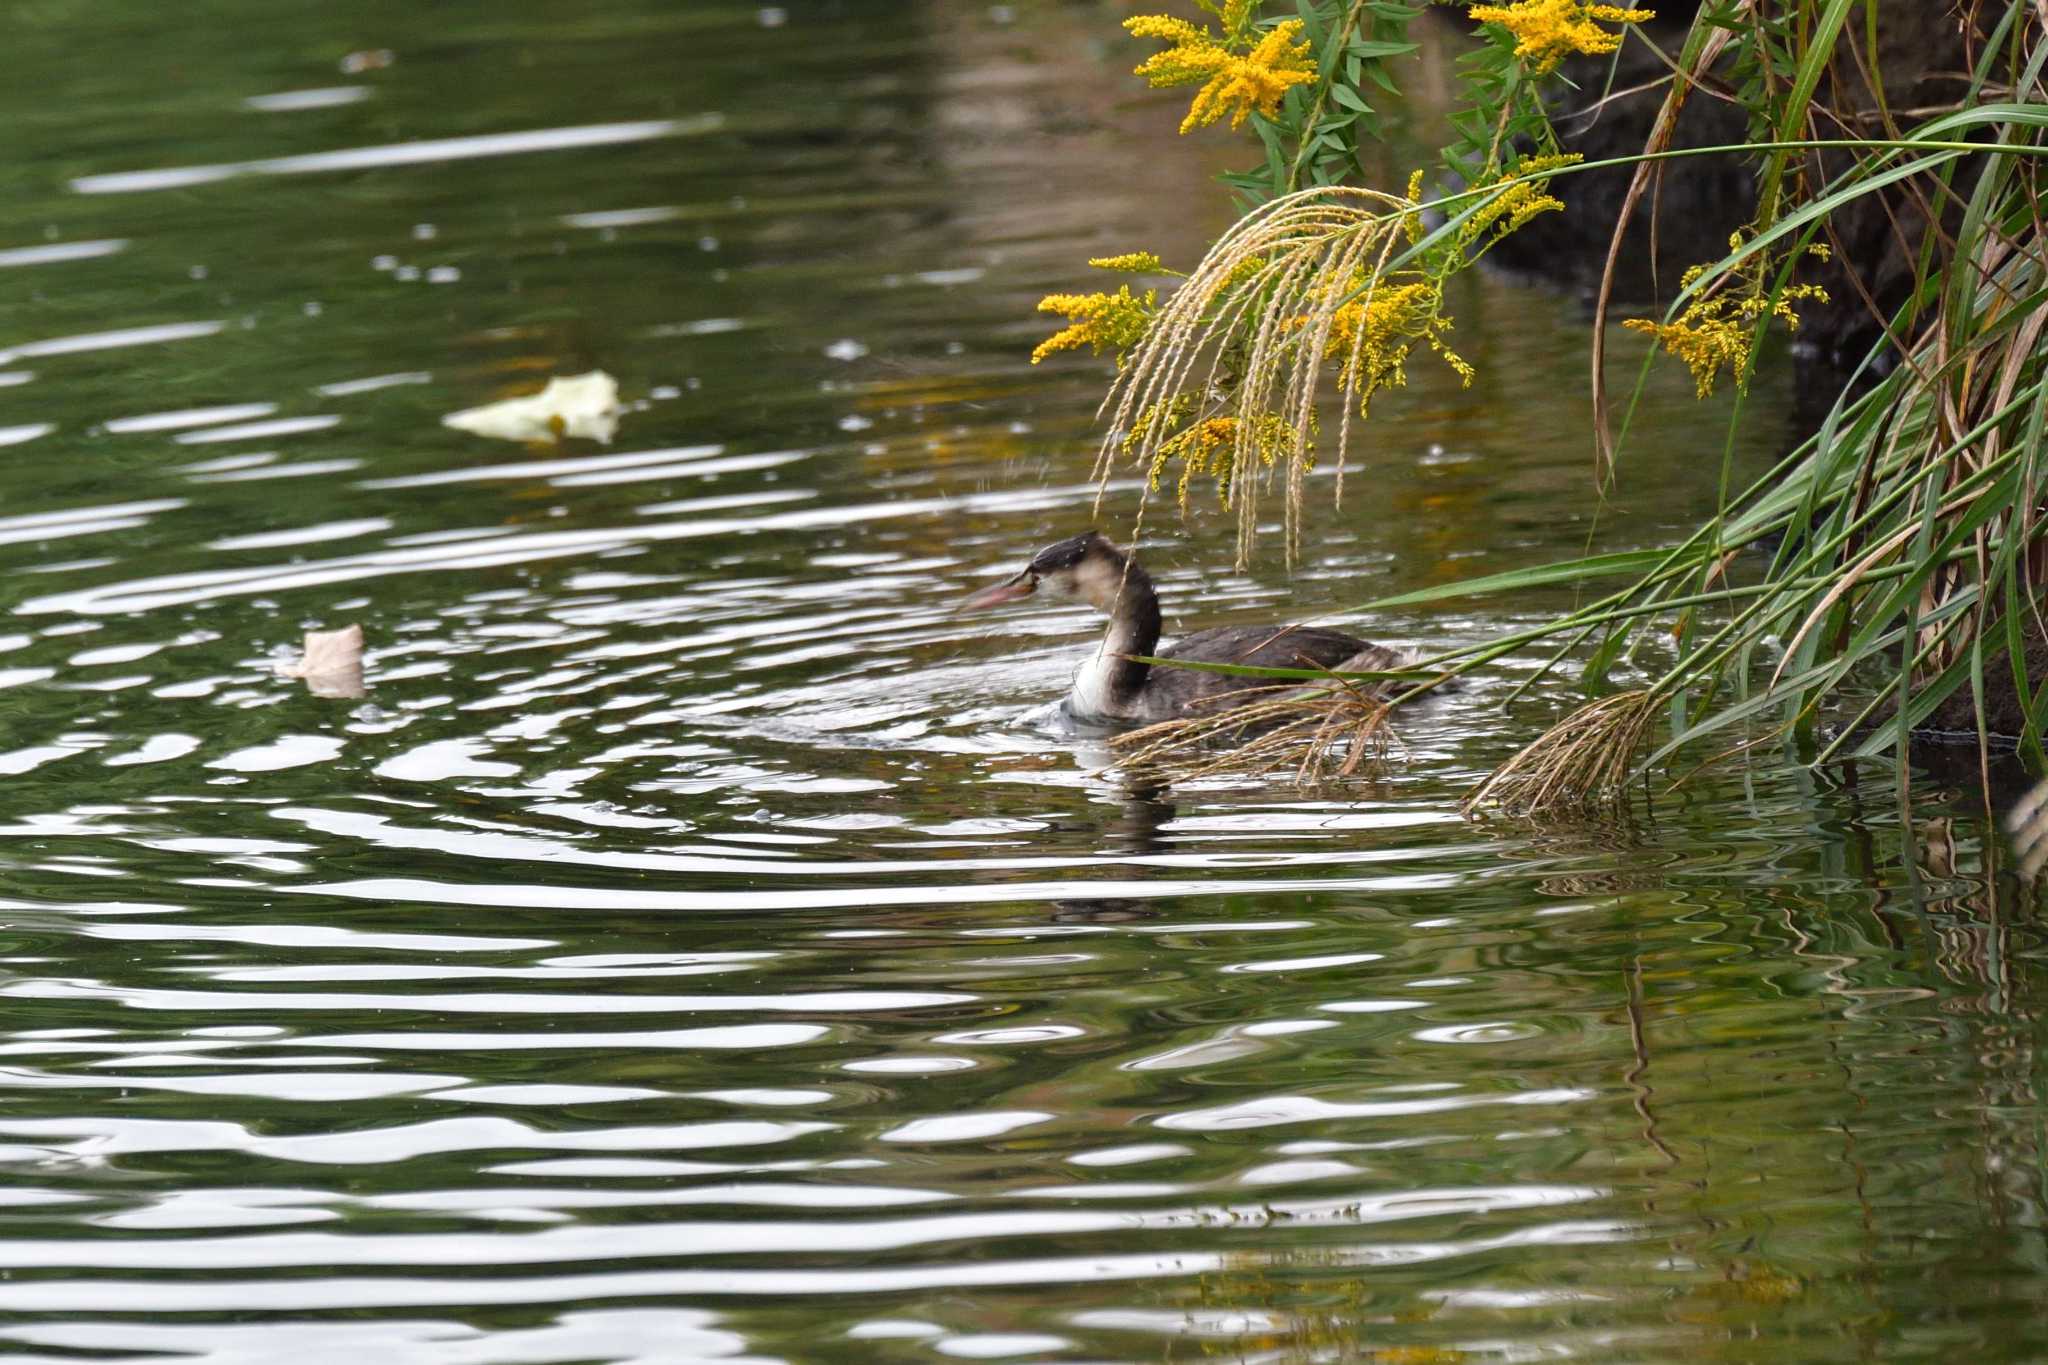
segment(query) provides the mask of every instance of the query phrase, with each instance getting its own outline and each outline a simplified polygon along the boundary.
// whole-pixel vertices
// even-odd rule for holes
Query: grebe
[[[1271,667],[1371,671],[1411,667],[1415,657],[1335,630],[1301,626],[1226,627],[1197,632],[1162,650],[1157,648],[1163,620],[1152,580],[1130,555],[1092,530],[1044,548],[1016,576],[968,596],[955,610],[983,610],[1045,591],[1056,598],[1085,600],[1111,617],[1102,643],[1078,671],[1066,702],[1069,713],[1080,720],[1149,722],[1222,711],[1251,701],[1277,685],[1273,681],[1191,669],[1159,668],[1135,660],[1142,656]]]

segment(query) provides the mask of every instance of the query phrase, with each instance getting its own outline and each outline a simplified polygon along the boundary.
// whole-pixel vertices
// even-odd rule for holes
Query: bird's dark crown
[[[1029,562],[1028,571],[1039,576],[1073,569],[1090,557],[1105,554],[1115,557],[1120,557],[1114,547],[1097,531],[1092,530],[1061,541],[1040,550]]]

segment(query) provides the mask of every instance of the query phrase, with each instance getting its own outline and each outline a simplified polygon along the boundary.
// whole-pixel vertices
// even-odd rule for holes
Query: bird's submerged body
[[[1413,657],[1340,631],[1293,625],[1224,627],[1196,632],[1160,649],[1161,617],[1155,589],[1142,567],[1099,534],[1091,532],[1046,548],[1018,576],[975,595],[964,606],[969,609],[991,606],[1045,589],[1054,595],[1087,600],[1111,618],[1103,640],[1078,671],[1066,701],[1067,711],[1077,720],[1145,723],[1226,711],[1274,692],[1272,680],[1203,670],[1154,666],[1137,661],[1144,657],[1264,667],[1370,671],[1409,667]]]

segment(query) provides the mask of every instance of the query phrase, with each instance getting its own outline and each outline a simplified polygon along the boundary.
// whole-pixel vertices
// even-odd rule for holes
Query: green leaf
[[[1661,564],[1671,555],[1669,550],[1642,550],[1613,553],[1457,581],[1374,600],[1361,606],[1359,610],[1377,610],[1562,583],[1573,583],[1595,578],[1648,572]]]
[[[1406,42],[1358,41],[1347,45],[1347,55],[1357,58],[1376,59],[1408,55],[1419,50],[1419,44]]]

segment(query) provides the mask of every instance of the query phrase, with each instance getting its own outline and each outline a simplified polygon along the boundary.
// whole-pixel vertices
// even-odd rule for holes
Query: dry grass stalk
[[[1394,707],[1383,686],[1334,676],[1329,684],[1271,690],[1272,697],[1237,706],[1228,695],[1214,700],[1229,709],[1160,722],[1116,737],[1111,742],[1126,767],[1147,769],[1170,780],[1191,780],[1227,773],[1263,779],[1291,766],[1293,783],[1300,786],[1353,776],[1370,762],[1378,763],[1396,737],[1389,722]]]
[[[1622,802],[1635,767],[1635,757],[1646,738],[1661,698],[1651,690],[1634,690],[1601,698],[1575,710],[1490,774],[1464,803],[1467,814],[1479,807],[1494,807],[1512,814],[1538,816],[1600,808]]]

